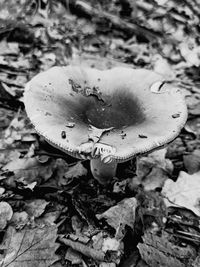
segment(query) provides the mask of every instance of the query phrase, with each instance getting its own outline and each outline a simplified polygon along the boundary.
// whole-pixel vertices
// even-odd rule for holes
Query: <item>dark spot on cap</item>
[[[173,113],[172,118],[176,118],[180,117],[180,114],[178,113],[175,114],[174,115]]]
[[[147,138],[147,136],[142,134],[137,135],[140,137],[138,138]]]
[[[64,140],[66,137],[66,132],[64,131],[61,132],[61,136]]]
[[[120,134],[123,140],[126,136],[127,136],[125,132],[124,134],[122,130],[122,133]]]

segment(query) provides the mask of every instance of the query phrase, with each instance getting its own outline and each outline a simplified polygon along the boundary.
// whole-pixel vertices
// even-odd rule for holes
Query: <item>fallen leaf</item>
[[[28,201],[26,202],[25,207],[26,212],[28,213],[30,217],[38,218],[44,211],[46,207],[46,206],[50,203],[43,199],[33,199],[35,200]]]
[[[0,188],[0,196],[2,196],[5,192],[5,188],[1,187]]]
[[[176,182],[175,182],[170,179],[166,180],[164,186],[162,190],[162,194],[166,197],[164,200],[166,205],[169,206],[179,206],[184,207],[193,211],[196,215],[200,216],[200,193],[199,195],[200,189],[200,172],[198,172],[192,175],[190,175],[185,172],[181,171],[178,178]]]
[[[197,133],[194,131],[196,130],[194,130],[189,126],[188,122],[187,122],[184,127],[184,130],[189,134],[191,134],[195,139],[197,137]]]
[[[56,162],[57,161],[52,160],[52,161],[45,164],[40,163],[36,157],[27,157],[23,158],[16,159],[12,161],[5,165],[2,169],[6,171],[14,172],[14,179],[17,181],[21,182],[25,187],[29,185],[32,187],[34,186],[33,182],[41,183],[41,180],[48,180],[52,175],[55,168]]]
[[[165,180],[168,179],[173,170],[173,166],[172,162],[168,159],[165,158],[166,153],[166,149],[162,149],[152,153],[145,157],[142,157],[137,160],[137,165],[136,172],[137,176],[132,179],[130,186],[134,188],[138,186],[139,185],[143,185],[143,186],[146,191],[153,190],[157,188],[162,188],[163,185]]]
[[[3,230],[5,228],[7,224],[11,219],[13,215],[13,211],[11,205],[6,202],[2,201],[1,203],[0,201],[0,230]]]
[[[65,255],[65,259],[71,262],[73,264],[71,265],[77,264],[81,264],[82,260],[82,255],[78,252],[72,249],[73,248],[68,248],[66,253]]]
[[[121,244],[118,239],[117,241],[115,238],[106,237],[108,238],[104,238],[103,240],[102,249],[103,252],[112,251],[119,251]]]
[[[129,184],[130,188],[134,189],[140,185],[142,185],[145,191],[155,190],[157,188],[162,188],[164,184],[164,183],[169,177],[166,172],[161,168],[157,168],[153,167],[152,169],[149,169],[149,173],[141,179],[141,177],[133,177]],[[140,168],[142,167],[140,164]]]
[[[184,58],[188,65],[188,67],[194,66],[198,67],[200,64],[200,59],[199,55],[200,53],[200,49],[198,45],[194,42],[187,40],[189,41],[182,42],[179,46],[180,52],[183,58]]]
[[[135,220],[135,211],[137,207],[137,201],[134,197],[132,198],[128,198],[123,200],[103,213],[102,214],[98,214],[97,217],[99,220],[102,219],[106,219],[107,223],[111,226],[116,230],[116,236],[120,239],[122,238],[124,234],[124,230],[126,225],[130,226],[133,230],[134,226]]]
[[[97,250],[101,250],[102,249],[104,234],[106,234],[102,231],[99,232],[93,235],[91,239],[93,243],[93,248]]]
[[[197,149],[192,152],[192,153],[188,155],[184,155],[183,158],[184,165],[186,169],[189,174],[193,174],[199,171],[200,169],[200,150]]]
[[[26,189],[30,189],[32,192],[37,184],[37,182],[33,182],[27,185],[24,185],[25,190]]]
[[[195,117],[192,119],[188,120],[187,124],[188,124],[191,129],[194,133],[196,135],[198,135],[200,132],[200,119],[199,117]]]
[[[179,267],[192,266],[192,262],[196,255],[195,248],[190,245],[183,246],[179,246],[171,242],[171,236],[167,233],[163,231],[159,234],[153,231],[149,230],[144,233],[142,238],[143,242],[140,242],[137,246],[140,252],[142,258],[149,266],[154,267],[160,267],[158,266],[167,267],[171,266],[175,267]]]
[[[56,208],[58,209],[58,210],[50,212],[46,212],[40,216],[40,217],[36,219],[36,223],[39,225],[40,223],[40,225],[44,225],[44,224],[48,226],[49,225],[55,225],[55,221],[57,220],[61,213],[61,212],[63,209],[64,208],[60,205],[58,203]],[[61,211],[61,206],[62,208],[62,209]]]
[[[64,179],[78,178],[82,176],[88,175],[87,174],[87,169],[83,166],[81,162],[79,162],[77,163],[71,167],[69,167],[69,170],[65,173],[64,177],[66,178]]]
[[[162,55],[156,54],[152,59],[154,71],[162,75],[165,79],[169,80],[173,80],[175,79],[175,75],[173,70],[172,68],[166,59],[161,56]]]
[[[16,150],[12,150],[7,149],[3,150],[0,154],[0,164],[2,168],[4,166],[11,161],[17,160],[20,156],[20,153]]]
[[[167,149],[167,157],[171,159],[181,157],[186,150],[185,146],[181,138],[180,137],[176,138],[171,144],[170,143]]]
[[[14,227],[9,227],[6,234],[4,238],[3,245],[2,243],[3,252],[0,256],[0,261],[1,267],[20,267],[24,266],[29,267],[41,266],[41,267],[45,266],[49,266],[53,263],[59,259],[59,258],[55,253],[59,245],[55,243],[57,236],[57,226],[50,226],[48,227],[28,229],[24,229],[20,231],[16,231]]]
[[[153,191],[148,191],[140,190],[136,196],[138,204],[137,212],[139,212],[136,214],[140,214],[141,218],[143,218],[143,224],[144,228],[148,228],[148,226],[151,226],[156,225],[157,228],[163,228],[166,221],[167,211],[167,209],[162,196],[161,196],[159,192]],[[149,222],[148,218],[150,218],[151,216],[151,220]]]
[[[192,267],[199,267],[200,265],[200,255],[198,255],[194,261]]]
[[[105,132],[107,132],[111,131],[114,127],[105,128],[103,129],[97,128],[91,125],[89,127],[89,132],[88,136],[89,140],[91,140],[95,143],[97,143]]]
[[[24,211],[20,212],[14,212],[14,213],[11,220],[12,225],[14,225],[17,230],[19,230],[23,228],[29,221],[29,217],[27,213]]]
[[[165,148],[153,152],[149,154],[148,153],[148,157],[142,157],[144,163],[146,160],[147,166],[150,164],[152,166],[161,168],[167,172],[167,173],[171,173],[173,170],[173,166],[172,162],[168,159],[164,158],[166,157],[167,149]]]
[[[4,141],[7,145],[11,145],[12,144],[16,141],[17,141],[21,140],[25,126],[25,120],[18,117],[20,116],[18,114],[10,123],[9,127],[5,130],[4,137],[5,140]]]

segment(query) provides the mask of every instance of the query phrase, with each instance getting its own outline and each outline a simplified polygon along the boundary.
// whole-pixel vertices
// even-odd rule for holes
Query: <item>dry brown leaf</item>
[[[40,267],[44,267],[49,266],[53,263],[59,259],[55,252],[59,245],[55,243],[57,236],[57,226],[51,226],[49,227],[29,229],[25,229],[20,231],[16,231],[14,227],[9,227],[5,236],[2,247],[4,252],[0,257],[0,261],[1,267],[36,267],[34,266]]]
[[[200,172],[198,172],[192,175],[190,175],[185,172],[181,171],[178,178],[176,182],[175,182],[170,179],[166,180],[164,186],[162,190],[162,193],[165,197],[165,202],[167,206],[179,206],[184,207],[191,210],[200,217]]]

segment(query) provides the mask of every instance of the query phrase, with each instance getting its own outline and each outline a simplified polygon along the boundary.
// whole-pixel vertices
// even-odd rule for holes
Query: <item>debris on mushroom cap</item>
[[[134,156],[147,152],[171,142],[179,133],[186,121],[187,117],[187,109],[184,99],[178,89],[164,82],[163,77],[151,71],[143,69],[136,70],[129,68],[118,67],[110,70],[101,71],[96,69],[67,66],[68,67],[54,67],[36,76],[27,84],[24,96],[25,107],[28,115],[37,132],[45,138],[48,142],[69,154],[78,158],[94,158],[99,157],[105,162],[109,162],[112,160],[119,162],[125,161]]]
[[[97,143],[100,139],[103,134],[104,133],[109,131],[113,129],[115,127],[104,128],[106,129],[100,129],[95,127],[91,125],[89,125],[89,129],[90,133],[88,134],[89,140],[94,141],[92,142]]]

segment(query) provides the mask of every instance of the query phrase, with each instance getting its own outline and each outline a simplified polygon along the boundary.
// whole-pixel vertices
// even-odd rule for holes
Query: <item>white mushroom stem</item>
[[[98,182],[102,184],[106,184],[116,175],[117,163],[115,162],[107,163],[103,163],[100,158],[96,158],[98,159],[94,159],[90,160],[90,166],[93,177],[97,180],[98,180]]]

